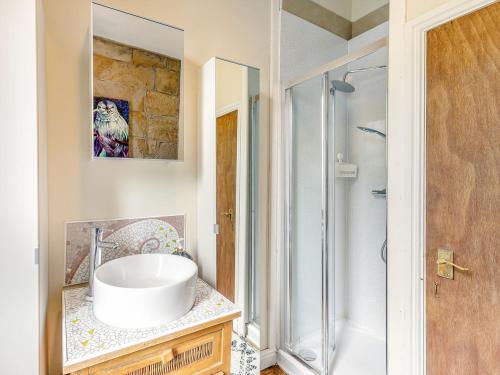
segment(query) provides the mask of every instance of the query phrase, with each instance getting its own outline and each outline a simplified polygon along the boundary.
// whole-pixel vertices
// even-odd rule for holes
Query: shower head
[[[358,126],[357,128],[362,131],[368,133],[376,134],[377,135],[385,139],[387,135],[375,129],[367,127]]]
[[[331,80],[332,87],[329,93],[334,94],[337,90],[341,92],[347,93],[351,93],[355,91],[355,87],[346,81],[349,75],[357,73],[375,70],[385,69],[388,67],[385,65],[378,66],[373,66],[356,69],[345,72],[342,80]]]
[[[332,82],[331,80],[332,86],[331,92],[332,94],[337,90],[341,92],[347,93],[351,93],[355,91],[355,90],[354,86],[342,80],[333,80]]]

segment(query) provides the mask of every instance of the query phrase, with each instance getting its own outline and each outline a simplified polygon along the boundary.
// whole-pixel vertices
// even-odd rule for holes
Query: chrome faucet
[[[90,260],[89,261],[89,285],[87,297],[88,300],[92,300],[94,292],[94,274],[96,269],[101,265],[102,261],[102,253],[101,249],[105,248],[108,249],[116,249],[118,246],[118,244],[114,242],[110,242],[102,241],[102,236],[104,232],[112,230],[107,229],[97,226],[92,226],[91,229]]]

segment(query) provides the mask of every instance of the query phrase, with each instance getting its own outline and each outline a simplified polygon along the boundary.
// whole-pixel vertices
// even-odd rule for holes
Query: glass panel
[[[323,306],[322,295],[322,154],[322,105],[323,83],[322,77],[318,77],[291,88],[291,116],[290,183],[289,254],[289,317],[288,348],[313,368],[320,370],[322,362],[322,310]]]

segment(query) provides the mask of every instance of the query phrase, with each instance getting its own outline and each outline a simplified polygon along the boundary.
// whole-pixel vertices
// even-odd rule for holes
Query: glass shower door
[[[386,341],[385,288],[385,239],[386,207],[385,200],[386,172],[385,155],[386,145],[385,118],[387,83],[385,49],[376,52],[350,62],[327,73],[292,86],[286,90],[284,135],[286,147],[285,163],[287,192],[285,254],[284,264],[285,278],[284,288],[286,295],[283,301],[285,307],[284,338],[283,347],[297,359],[320,374],[385,374]]]
[[[327,199],[326,167],[327,117],[326,104],[328,100],[326,76],[318,76],[286,90],[287,112],[287,137],[288,153],[287,157],[288,215],[287,246],[285,266],[287,299],[285,305],[287,309],[285,327],[285,346],[295,356],[304,363],[320,373],[327,368],[324,354],[328,338],[328,302],[326,297],[328,292],[328,282],[326,268],[328,264],[326,237],[327,220],[326,215]]]

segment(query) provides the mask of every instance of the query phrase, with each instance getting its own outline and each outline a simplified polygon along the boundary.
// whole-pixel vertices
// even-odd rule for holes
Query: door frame
[[[426,62],[426,37],[427,31],[454,19],[475,11],[496,2],[496,0],[453,0],[406,23],[406,1],[391,1],[391,11],[389,45],[389,62],[388,139],[388,188],[391,198],[388,202],[388,374],[426,375],[426,367],[425,260],[425,193],[426,189],[425,166]]]

